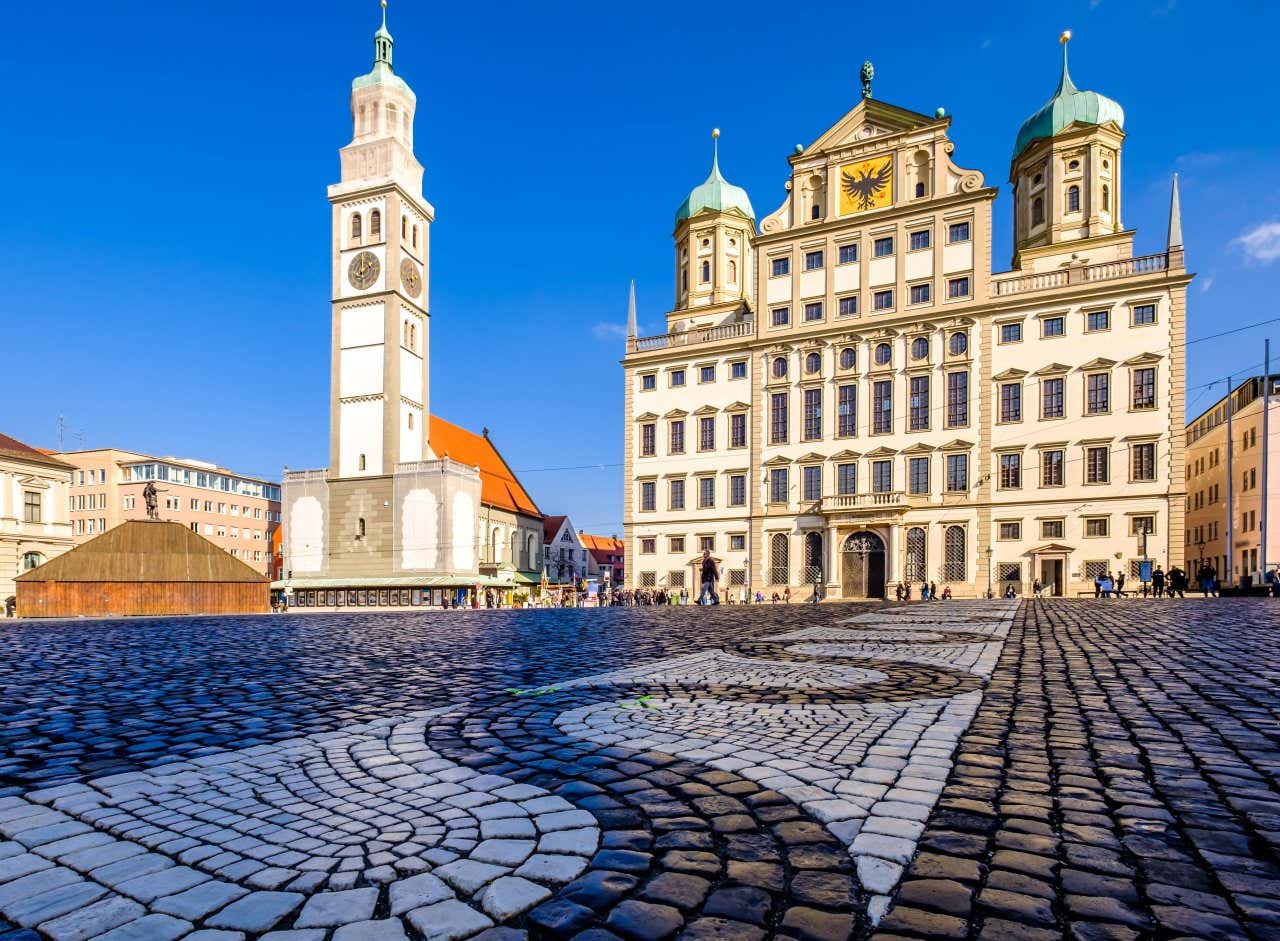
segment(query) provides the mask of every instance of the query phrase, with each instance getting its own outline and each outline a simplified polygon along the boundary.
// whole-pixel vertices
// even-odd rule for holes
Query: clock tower
[[[429,230],[435,211],[421,193],[423,169],[413,153],[414,92],[393,70],[393,39],[386,27],[386,4],[383,0],[383,23],[374,35],[375,57],[371,71],[354,79],[351,86],[352,141],[340,150],[341,179],[327,190],[332,209],[332,320],[330,473],[337,479],[390,476],[398,463],[432,459],[427,439],[429,428]]]

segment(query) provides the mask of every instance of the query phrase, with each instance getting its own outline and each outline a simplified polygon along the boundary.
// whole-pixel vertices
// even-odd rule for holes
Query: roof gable
[[[8,458],[40,464],[48,467],[69,471],[73,469],[72,465],[52,456],[49,452],[33,447],[7,435],[0,434],[0,458]]]
[[[487,435],[477,435],[431,414],[430,419],[429,446],[436,455],[478,468],[481,479],[481,502],[487,505],[539,518],[543,516],[523,486],[513,473]]]
[[[820,152],[876,138],[887,136],[937,123],[944,127],[949,124],[949,118],[933,118],[872,98],[862,98],[857,104],[807,148],[804,153]]]

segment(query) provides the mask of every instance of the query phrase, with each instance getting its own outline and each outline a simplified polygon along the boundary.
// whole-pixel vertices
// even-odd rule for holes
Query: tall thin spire
[[[713,140],[713,165],[710,179],[721,176],[718,165],[718,139],[720,135],[720,128],[713,128],[711,135]]]
[[[1078,91],[1069,74],[1068,65],[1068,44],[1072,36],[1071,30],[1064,30],[1060,36],[1059,40],[1062,47],[1062,71],[1057,92],[1060,96],[1065,92],[1074,92]]]
[[[637,320],[635,290],[635,283],[633,278],[630,283],[627,319],[627,339],[635,339],[637,335]]]
[[[385,63],[388,67],[392,66],[393,39],[387,29],[386,18],[387,0],[381,0],[382,16],[382,24],[375,34],[375,63]]]
[[[1180,203],[1178,177],[1176,171],[1173,175],[1169,215],[1167,249],[1183,248],[1183,241],[1180,212]]]

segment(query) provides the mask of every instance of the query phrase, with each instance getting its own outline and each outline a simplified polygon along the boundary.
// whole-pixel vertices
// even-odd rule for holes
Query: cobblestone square
[[[327,941],[484,938],[683,939],[1280,937],[1276,606],[1264,601],[1086,600],[481,612],[6,624],[0,634],[0,938]]]

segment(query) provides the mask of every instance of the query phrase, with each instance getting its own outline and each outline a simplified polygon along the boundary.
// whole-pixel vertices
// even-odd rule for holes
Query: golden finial
[[[717,139],[720,135],[720,128],[713,128],[711,135],[713,139]]]
[[[1072,38],[1072,33],[1069,29],[1062,32],[1059,39],[1060,43],[1065,44]],[[385,7],[385,0],[383,0],[384,4]]]

